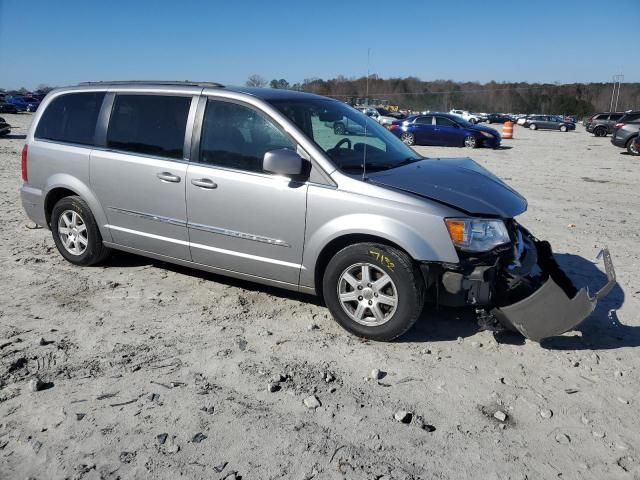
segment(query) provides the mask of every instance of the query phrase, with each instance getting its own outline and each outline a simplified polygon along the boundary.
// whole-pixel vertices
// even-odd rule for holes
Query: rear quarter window
[[[97,118],[106,92],[66,93],[51,101],[42,115],[34,134],[35,138],[84,145],[93,145]]]

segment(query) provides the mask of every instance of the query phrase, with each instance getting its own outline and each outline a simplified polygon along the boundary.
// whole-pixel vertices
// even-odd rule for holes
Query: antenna
[[[366,140],[367,134],[367,125],[371,118],[367,116],[365,120],[364,135],[365,138],[363,152],[363,169],[362,180],[365,181],[367,180],[366,173],[366,160],[367,144]],[[369,106],[369,87],[370,65],[370,46],[367,51],[367,67],[366,88],[365,97],[366,101],[366,105]]]

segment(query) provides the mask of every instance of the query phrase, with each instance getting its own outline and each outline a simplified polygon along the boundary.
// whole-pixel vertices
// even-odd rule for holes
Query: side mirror
[[[265,153],[263,159],[263,171],[285,176],[296,176],[301,174],[303,169],[303,160],[297,153],[289,149],[277,149]]]

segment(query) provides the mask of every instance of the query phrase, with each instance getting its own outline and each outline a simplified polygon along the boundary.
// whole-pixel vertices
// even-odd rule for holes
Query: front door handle
[[[179,183],[181,179],[181,177],[174,175],[169,172],[162,172],[157,174],[157,178],[164,182]]]
[[[203,178],[199,179],[193,179],[191,180],[191,184],[192,184],[199,187],[207,189],[213,189],[217,188],[217,184],[211,180],[207,178]]]

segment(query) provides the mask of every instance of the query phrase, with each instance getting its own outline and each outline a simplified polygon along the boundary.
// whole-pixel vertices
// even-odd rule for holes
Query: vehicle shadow
[[[625,295],[620,285],[616,284],[609,294],[599,302],[593,314],[576,329],[581,335],[569,334],[545,339],[540,343],[543,348],[551,350],[564,350],[613,349],[640,346],[640,327],[622,325],[614,312],[624,304]],[[404,343],[414,343],[448,341],[474,336],[479,330],[475,314],[471,308],[437,308],[427,305],[413,328],[397,341]],[[152,266],[195,278],[211,281],[249,291],[260,292],[280,298],[323,306],[324,302],[320,297],[268,286],[178,265],[123,252],[116,251],[104,266],[120,268]],[[606,283],[607,277],[593,262],[580,256],[571,254],[555,254],[557,261],[570,277],[578,288],[587,286],[592,295]],[[524,345],[525,339],[519,333],[505,331],[493,333],[497,343],[515,345]]]
[[[618,283],[606,297],[599,302],[593,314],[576,329],[582,335],[568,334],[549,338],[540,342],[543,348],[551,350],[582,350],[613,349],[640,346],[640,327],[623,325],[619,322],[615,312],[623,305],[625,297],[624,292]],[[438,311],[427,307],[415,327],[402,338],[402,342],[428,342],[448,341],[472,336],[479,331],[474,312],[470,309],[443,308]],[[577,255],[569,254],[555,254],[556,260],[573,281],[577,288],[588,287],[590,294],[595,294],[607,281],[606,274],[601,271],[594,262]],[[494,339],[501,344],[524,345],[525,339],[520,333],[508,331],[494,332]]]
[[[26,139],[26,135],[24,134],[10,134],[0,137],[0,138],[7,139]]]
[[[541,346],[547,349],[558,350],[615,349],[619,348],[640,346],[640,327],[620,324],[616,312],[625,302],[625,294],[620,285],[617,283],[607,296],[599,301],[593,314],[575,329],[582,335],[567,335],[549,338],[542,341]],[[593,296],[607,281],[606,274],[599,269],[594,262],[577,255],[567,254],[555,254],[557,261],[573,281],[577,288],[587,287]]]
[[[319,306],[323,306],[322,300],[318,297],[307,294],[261,284],[246,280],[239,279],[162,261],[121,251],[114,251],[103,266],[110,268],[128,268],[135,267],[150,266],[187,276],[217,283],[253,292],[260,292],[280,298],[298,301]]]

